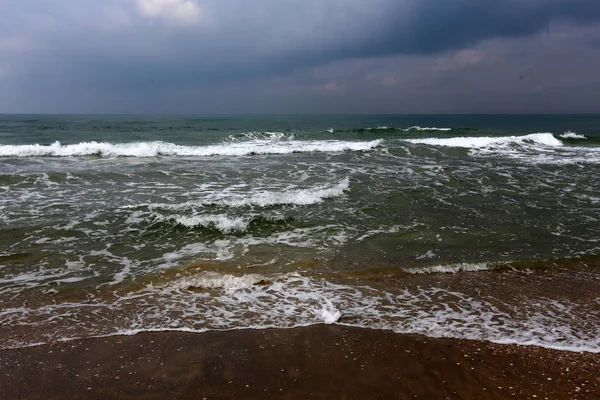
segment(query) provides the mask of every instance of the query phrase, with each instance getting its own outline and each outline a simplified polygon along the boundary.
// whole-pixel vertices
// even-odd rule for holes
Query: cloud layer
[[[576,73],[593,87],[596,78],[590,65],[598,61],[596,55],[600,38],[600,3],[596,0],[373,0],[369,2],[354,0],[202,0],[108,0],[101,2],[86,0],[5,0],[0,7],[0,112],[272,112],[285,111],[312,112],[323,109],[323,99],[336,99],[324,112],[469,112],[470,103],[455,111],[456,102],[444,108],[420,91],[430,90],[442,97],[461,90],[480,99],[498,99],[487,107],[491,112],[560,110],[557,104],[536,104],[516,98],[526,86],[532,96],[551,91],[562,97],[582,90],[569,76]],[[494,83],[506,70],[515,71],[514,84],[496,88]],[[600,99],[586,95],[578,109],[598,107]],[[418,108],[401,106],[391,109],[389,103],[402,104],[402,96],[411,97]],[[548,73],[539,68],[539,62],[549,62]],[[556,55],[572,57],[570,65]]]
[[[196,3],[191,0],[137,0],[137,5],[140,12],[144,17],[162,19],[182,24],[195,24],[200,21],[201,11],[197,3]]]

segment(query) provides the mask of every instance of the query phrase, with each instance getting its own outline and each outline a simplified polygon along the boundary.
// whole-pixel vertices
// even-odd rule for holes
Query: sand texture
[[[502,345],[476,341],[428,338],[366,329],[320,325],[286,330],[247,330],[200,333],[164,332],[71,341],[26,348],[0,351],[0,383],[2,399],[251,399],[272,398],[295,399],[600,399],[600,354],[564,352],[529,346]]]

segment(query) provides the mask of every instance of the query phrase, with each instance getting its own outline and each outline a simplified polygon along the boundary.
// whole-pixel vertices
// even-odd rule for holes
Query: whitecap
[[[583,139],[587,139],[584,135],[575,133],[576,132],[568,131],[560,135],[560,138],[565,139],[576,139],[578,140]]]
[[[232,217],[225,215],[196,215],[192,216],[178,215],[166,216],[159,213],[154,213],[153,218],[155,222],[169,221],[189,228],[203,227],[216,229],[224,233],[229,233],[237,231],[242,232],[247,231],[251,219],[243,217]]]
[[[451,131],[451,128],[447,128],[445,127],[441,128],[435,127],[427,127],[413,126],[402,130],[406,132],[411,131]]]
[[[201,146],[188,146],[159,141],[149,142],[115,143],[90,141],[74,144],[64,145],[57,141],[49,145],[34,144],[30,145],[0,145],[0,157],[64,157],[87,156],[118,157],[199,156],[243,156],[259,154],[281,154],[318,152],[322,153],[352,151],[369,151],[378,147],[384,142],[380,139],[366,142],[329,140],[325,141],[307,141],[253,140]]]
[[[158,203],[148,203],[130,206],[124,208],[132,208],[145,207],[179,211],[211,205],[217,205],[235,208],[248,206],[257,207],[265,207],[279,205],[292,205],[301,206],[317,204],[322,202],[327,199],[339,197],[349,190],[350,186],[350,179],[346,177],[336,184],[330,186],[322,185],[311,188],[299,189],[293,189],[274,191],[265,190],[248,193],[239,193],[221,192],[213,194],[201,199],[186,202],[178,204]]]
[[[439,265],[428,266],[422,267],[418,267],[406,268],[405,271],[411,274],[423,274],[446,273],[454,274],[459,272],[478,271],[485,271],[490,269],[490,265],[487,263],[455,263],[457,264]],[[429,257],[430,250],[426,255],[418,258],[422,258]]]
[[[423,144],[435,146],[454,147],[468,148],[473,149],[489,147],[498,147],[507,146],[513,144],[529,144],[553,147],[558,147],[563,146],[562,142],[554,137],[551,133],[535,133],[521,136],[493,137],[462,137],[440,138],[405,139],[405,141],[415,144]]]
[[[289,140],[294,138],[294,134],[287,134],[283,132],[277,131],[267,131],[263,132],[248,132],[233,134],[229,136],[229,139],[233,141],[246,140],[276,141]]]

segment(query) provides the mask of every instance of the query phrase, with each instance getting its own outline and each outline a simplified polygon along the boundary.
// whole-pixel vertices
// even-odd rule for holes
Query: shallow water
[[[600,174],[600,116],[0,116],[0,285],[2,348],[67,338],[162,329],[191,330],[286,327],[326,322],[443,336],[534,344],[576,350],[600,351],[600,271],[595,256],[600,253]]]

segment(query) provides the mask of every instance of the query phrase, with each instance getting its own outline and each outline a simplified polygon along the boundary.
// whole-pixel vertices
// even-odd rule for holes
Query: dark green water
[[[558,348],[600,351],[600,277],[594,257],[600,253],[600,116],[22,116],[0,116],[0,324],[6,347],[66,338],[161,329],[191,330],[280,327],[332,322],[432,335],[537,344]],[[567,260],[584,260],[575,267]]]

